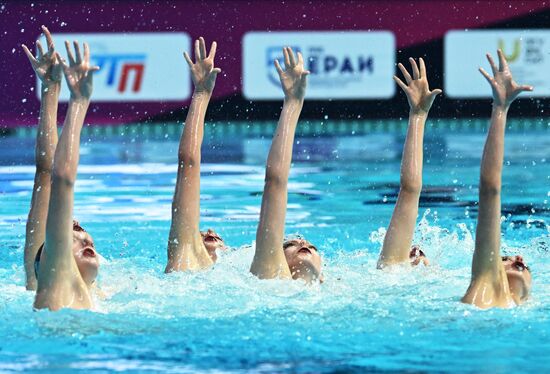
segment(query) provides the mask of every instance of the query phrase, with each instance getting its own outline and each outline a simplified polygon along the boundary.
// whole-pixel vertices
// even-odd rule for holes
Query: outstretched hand
[[[195,63],[193,63],[187,52],[184,52],[184,56],[191,70],[191,75],[195,88],[195,92],[204,92],[211,94],[215,85],[216,77],[222,70],[218,68],[214,68],[214,60],[218,43],[213,42],[211,46],[210,52],[208,55],[207,52],[205,42],[203,37],[201,37],[195,41]]]
[[[307,76],[311,73],[304,69],[304,61],[301,53],[297,51],[297,59],[296,59],[292,50],[290,47],[284,47],[283,49],[285,69],[283,71],[277,59],[274,63],[280,78],[282,88],[286,99],[295,99],[302,100],[304,99],[307,82]]]
[[[99,66],[90,66],[90,53],[87,43],[83,43],[84,51],[84,55],[82,56],[78,42],[74,41],[73,43],[75,51],[75,56],[71,51],[69,42],[65,40],[65,45],[69,61],[69,65],[56,51],[56,56],[62,67],[71,95],[71,99],[84,99],[89,100],[91,96],[93,87],[93,72],[99,70]]]
[[[48,50],[45,54],[43,48],[39,40],[36,41],[36,45],[38,50],[38,56],[36,57],[33,55],[26,45],[22,44],[22,47],[38,77],[45,87],[50,87],[56,84],[61,84],[62,69],[56,57],[53,40],[49,31],[45,26],[41,26],[42,30],[46,38]]]
[[[507,62],[502,50],[498,49],[497,51],[499,59],[499,66],[498,70],[489,52],[486,55],[492,70],[494,77],[491,77],[484,69],[480,67],[479,70],[483,76],[487,79],[492,88],[493,94],[494,105],[501,107],[508,108],[511,103],[518,97],[521,92],[528,91],[532,91],[534,87],[527,85],[519,85],[514,81]]]
[[[397,64],[402,73],[406,81],[406,84],[396,76],[393,77],[396,82],[406,94],[410,107],[412,113],[419,114],[427,114],[429,111],[434,101],[436,96],[442,93],[442,89],[435,89],[430,91],[427,77],[425,64],[423,58],[419,58],[420,70],[413,58],[408,58],[411,64],[413,75],[412,77],[401,63]]]

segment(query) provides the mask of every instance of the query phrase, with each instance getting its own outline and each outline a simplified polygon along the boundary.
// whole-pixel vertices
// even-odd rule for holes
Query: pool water
[[[99,283],[108,298],[97,301],[97,311],[32,311],[33,294],[24,290],[23,250],[25,225],[33,181],[33,138],[8,136],[0,139],[0,241],[0,371],[93,371],[169,372],[324,372],[405,371],[548,372],[550,368],[550,138],[546,132],[509,133],[507,137],[503,187],[503,253],[521,252],[533,270],[533,298],[521,308],[482,310],[458,302],[468,286],[474,240],[479,164],[485,133],[427,132],[423,193],[415,238],[432,262],[430,268],[375,270],[376,262],[398,189],[402,134],[380,133],[362,136],[298,138],[290,181],[286,233],[303,235],[319,247],[324,257],[325,284],[307,287],[299,281],[260,281],[249,274],[262,191],[264,164],[270,142],[268,137],[209,138],[205,141],[201,184],[201,228],[215,228],[232,248],[223,254],[212,270],[191,274],[164,274],[171,201],[175,183],[177,138],[160,141],[114,137],[84,141],[75,198],[75,218],[93,235],[98,249],[104,257]]]

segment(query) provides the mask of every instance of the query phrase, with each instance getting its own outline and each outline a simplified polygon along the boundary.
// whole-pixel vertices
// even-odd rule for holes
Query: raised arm
[[[51,196],[47,218],[44,250],[41,257],[37,292],[35,302],[35,308],[48,308],[52,310],[57,310],[61,308],[91,308],[91,301],[87,287],[82,278],[77,267],[72,250],[73,244],[73,193],[79,159],[80,133],[89,104],[92,91],[92,73],[100,68],[89,65],[90,57],[88,45],[84,42],[84,56],[82,57],[78,43],[74,41],[75,57],[71,52],[69,43],[65,42],[68,54],[69,66],[56,52],[56,57],[61,64],[71,95],[63,128],[55,154],[52,178]]]
[[[439,88],[430,91],[426,73],[426,68],[423,59],[419,58],[420,70],[415,60],[410,58],[413,74],[412,78],[401,62],[398,66],[406,81],[406,85],[398,77],[394,76],[396,82],[406,94],[410,107],[408,128],[402,156],[400,184],[400,189],[397,200],[385,238],[378,262],[379,268],[394,264],[408,262],[418,212],[418,206],[422,185],[423,149],[424,128],[428,113],[436,96],[442,92]]]
[[[478,220],[476,231],[475,249],[472,264],[472,276],[470,285],[462,301],[466,303],[471,303],[482,308],[497,306],[506,307],[512,301],[505,272],[500,255],[501,215],[501,183],[504,149],[504,139],[507,115],[510,104],[524,91],[533,91],[531,86],[520,86],[513,79],[512,75],[502,51],[498,49],[499,63],[498,69],[491,56],[486,54],[493,73],[493,78],[482,68],[478,69],[491,85],[493,93],[493,102],[490,126],[483,152],[480,172]]]
[[[213,261],[206,250],[199,230],[200,210],[200,175],[201,147],[203,139],[204,121],[207,108],[215,83],[217,75],[222,71],[218,68],[214,68],[214,60],[216,52],[216,42],[212,43],[210,53],[207,54],[204,38],[195,41],[195,63],[193,63],[188,54],[183,54],[190,68],[193,81],[195,88],[187,116],[178,151],[178,167],[176,187],[172,205],[172,218],[168,244],[168,261],[165,272],[203,269],[212,265]]]
[[[35,158],[36,168],[30,210],[27,218],[24,257],[24,261],[26,276],[26,290],[36,290],[37,282],[34,269],[34,261],[39,247],[44,243],[47,212],[50,196],[51,174],[53,166],[54,154],[58,139],[57,128],[57,112],[62,72],[61,67],[56,58],[53,40],[47,28],[42,25],[42,30],[46,38],[48,50],[45,54],[41,43],[37,41],[38,56],[35,58],[25,44],[22,47],[41,83],[41,102],[35,152]]]
[[[259,223],[256,236],[256,250],[250,271],[261,279],[282,278],[292,278],[283,250],[284,229],[287,205],[287,188],[295,131],[304,100],[308,71],[304,70],[303,56],[298,51],[296,59],[292,50],[288,47],[283,49],[285,64],[285,71],[281,67],[276,59],[275,66],[278,72],[285,97],[283,107],[267,160],[264,191],[262,201]]]

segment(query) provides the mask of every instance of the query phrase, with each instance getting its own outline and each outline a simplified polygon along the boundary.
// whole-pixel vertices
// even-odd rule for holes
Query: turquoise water
[[[264,163],[271,139],[255,136],[206,138],[202,168],[201,227],[216,229],[233,249],[222,255],[213,270],[192,274],[164,274],[171,199],[175,183],[177,139],[153,140],[119,137],[84,140],[75,197],[75,217],[93,235],[98,249],[104,257],[99,284],[108,297],[97,302],[97,311],[33,312],[33,294],[24,290],[23,251],[25,221],[29,206],[34,168],[32,164],[33,138],[9,136],[0,139],[0,338],[0,371],[71,371],[192,372],[203,371],[226,372],[252,371],[259,372],[405,371],[547,372],[550,368],[550,225],[550,138],[547,132],[510,133],[507,137],[503,189],[503,252],[519,249],[533,270],[533,298],[521,308],[483,311],[459,302],[469,282],[475,223],[479,161],[485,133],[427,132],[424,187],[415,239],[433,262],[430,268],[375,270],[375,264],[397,192],[402,135],[380,133],[363,136],[298,138],[289,187],[287,234],[300,233],[320,247],[324,258],[325,284],[307,287],[298,281],[260,281],[248,274],[263,185]]]

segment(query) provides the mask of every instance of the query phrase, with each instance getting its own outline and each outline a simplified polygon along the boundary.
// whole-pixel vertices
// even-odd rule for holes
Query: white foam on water
[[[385,231],[382,227],[392,212],[384,205],[361,205],[362,195],[354,193],[356,186],[333,182],[334,196],[324,192],[326,180],[291,181],[288,191],[317,196],[319,201],[291,193],[287,216],[287,231],[313,237],[324,255],[325,283],[308,286],[299,281],[259,280],[248,273],[254,252],[253,244],[221,254],[218,263],[209,271],[165,275],[166,247],[176,166],[162,163],[84,167],[78,178],[99,174],[76,193],[75,216],[83,223],[89,222],[98,232],[96,242],[105,252],[99,282],[108,297],[98,301],[95,311],[32,312],[33,294],[24,290],[23,250],[25,222],[30,194],[4,194],[10,212],[2,210],[0,221],[3,231],[0,235],[0,321],[0,334],[5,342],[3,352],[40,358],[40,363],[29,363],[30,367],[38,367],[51,356],[54,361],[67,355],[90,360],[89,367],[101,367],[100,361],[131,365],[123,360],[166,361],[158,366],[165,369],[187,360],[226,367],[228,360],[248,360],[250,369],[273,359],[273,367],[283,363],[310,360],[329,366],[336,361],[363,367],[392,370],[375,362],[381,356],[391,363],[407,362],[414,371],[443,371],[452,366],[475,372],[464,357],[482,357],[481,362],[503,362],[501,353],[494,360],[487,353],[497,345],[499,352],[516,352],[507,362],[526,369],[548,345],[550,288],[549,229],[543,213],[535,212],[529,222],[504,223],[502,251],[514,253],[519,249],[533,270],[533,298],[521,308],[485,311],[459,302],[469,283],[474,242],[472,218],[462,216],[463,208],[451,219],[423,209],[414,237],[431,260],[432,267],[394,267],[380,271],[375,268]],[[261,196],[250,196],[263,188],[264,168],[214,165],[202,170],[236,173],[232,175],[204,175],[201,224],[216,222],[227,242],[254,237]],[[0,167],[0,173],[24,173],[22,188],[28,188],[35,168]],[[371,177],[384,183],[394,176],[391,170]],[[298,172],[319,173],[321,168],[292,169]],[[48,353],[36,353],[37,347],[48,347]],[[127,181],[110,173],[128,175]],[[328,171],[329,180],[341,181]],[[363,223],[365,216],[373,215],[372,221]],[[0,371],[7,367],[0,359]]]

